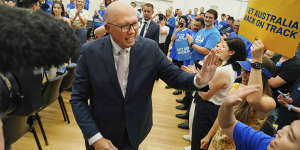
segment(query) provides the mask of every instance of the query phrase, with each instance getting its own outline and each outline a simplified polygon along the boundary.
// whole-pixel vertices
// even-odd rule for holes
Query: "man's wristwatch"
[[[262,69],[263,65],[262,67],[262,63],[256,62],[252,63],[251,62],[251,67],[255,69]]]

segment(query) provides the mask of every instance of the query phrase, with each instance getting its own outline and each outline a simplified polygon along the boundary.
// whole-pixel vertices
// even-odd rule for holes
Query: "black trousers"
[[[159,43],[159,46],[163,53],[167,56],[168,51],[167,47],[165,43]]]
[[[187,108],[190,108],[192,102],[193,96],[192,95],[193,91],[187,90],[185,92],[185,97],[183,99],[183,103]],[[189,109],[188,110],[189,113]]]
[[[195,109],[193,122],[192,129],[192,137],[191,150],[203,150],[201,149],[200,148],[200,140],[205,137],[211,128],[217,116],[218,112],[220,106],[218,106],[210,102],[206,101],[204,101],[197,93],[195,96],[195,102],[196,104]]]
[[[125,131],[122,136],[121,134],[120,136],[121,138],[119,143],[118,145],[114,144],[114,146],[118,148],[118,150],[138,150],[138,147],[132,146],[132,145],[129,140],[128,134],[126,128]],[[86,140],[86,150],[95,150],[91,145],[90,147],[88,143]]]

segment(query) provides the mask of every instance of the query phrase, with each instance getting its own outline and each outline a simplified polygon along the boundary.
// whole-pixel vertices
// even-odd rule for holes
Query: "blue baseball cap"
[[[237,61],[243,69],[250,72],[251,70],[251,63],[248,59],[247,61]],[[267,69],[263,67],[262,69],[262,73],[268,78],[271,78],[272,76],[272,75]]]

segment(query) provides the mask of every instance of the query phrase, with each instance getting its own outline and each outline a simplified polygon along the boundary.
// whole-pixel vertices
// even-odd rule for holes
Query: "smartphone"
[[[180,28],[181,28],[185,25],[184,24],[180,22],[178,23]]]
[[[289,98],[285,95],[287,94],[285,94],[279,90],[276,91],[280,94],[286,99]]]
[[[199,64],[199,61],[195,61],[195,67],[196,69],[201,70],[202,66],[202,65]]]

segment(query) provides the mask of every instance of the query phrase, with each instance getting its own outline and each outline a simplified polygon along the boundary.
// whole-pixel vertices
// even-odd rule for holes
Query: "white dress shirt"
[[[147,24],[144,31],[143,37],[145,37],[146,34],[148,30],[149,26],[151,22],[151,19],[150,19],[147,21],[145,21],[143,18],[142,21],[141,25],[139,29],[138,35],[140,35],[140,33],[144,25],[144,23],[147,22]]]
[[[129,67],[130,59],[130,49],[132,48],[125,48],[125,49],[127,52],[125,58],[126,56],[126,62],[127,66],[125,70],[126,70],[125,72],[125,76],[123,82],[124,87],[122,90],[121,88],[123,96],[125,97],[127,84],[128,80]],[[118,66],[118,62],[120,54],[121,47],[113,40],[111,36],[110,37],[112,43],[112,47],[114,60],[116,70],[119,68],[117,68]],[[93,145],[96,141],[103,137],[101,133],[99,132],[93,136],[92,137],[88,139],[89,145]]]

